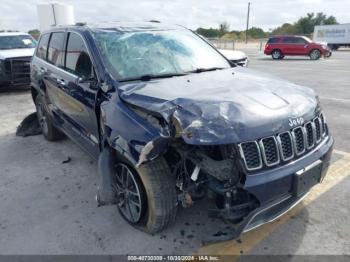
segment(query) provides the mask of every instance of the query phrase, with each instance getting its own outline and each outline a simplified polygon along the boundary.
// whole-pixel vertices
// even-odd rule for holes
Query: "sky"
[[[249,0],[61,0],[56,2],[60,2],[70,4],[74,6],[76,22],[126,21],[138,21],[157,20],[172,24],[179,24],[187,27],[193,29],[200,27],[211,27],[216,28],[222,22],[227,22],[230,26],[230,30],[243,30],[246,26],[247,4]],[[291,23],[296,21],[299,17],[304,16],[309,12],[322,12],[336,17],[340,23],[350,23],[350,0],[250,0],[251,4],[250,26],[259,27],[268,30],[281,25],[287,22]],[[47,3],[53,1],[33,0],[1,0],[0,15],[0,29],[27,31],[31,29],[38,28],[38,21],[36,5],[40,3]]]

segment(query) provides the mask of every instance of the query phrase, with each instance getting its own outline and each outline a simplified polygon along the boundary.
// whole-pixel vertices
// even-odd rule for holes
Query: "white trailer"
[[[37,5],[37,9],[39,22],[39,27],[40,31],[43,31],[48,29],[52,26],[63,25],[71,25],[75,24],[74,13],[74,11],[73,6],[61,3],[49,3],[47,4],[41,4]]]
[[[338,47],[346,46],[350,46],[350,23],[346,23],[348,24],[328,25],[315,26],[314,30],[313,39],[316,42],[323,43],[327,44],[330,48],[334,50],[340,48]]]

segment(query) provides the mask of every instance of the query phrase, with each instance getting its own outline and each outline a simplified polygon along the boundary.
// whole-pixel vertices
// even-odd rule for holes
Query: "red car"
[[[271,55],[273,59],[283,59],[285,55],[296,56],[309,56],[313,60],[317,60],[322,56],[327,57],[331,56],[331,50],[325,45],[320,44],[314,42],[308,38],[303,36],[277,36],[269,38],[269,39],[265,47],[264,53],[267,55]]]

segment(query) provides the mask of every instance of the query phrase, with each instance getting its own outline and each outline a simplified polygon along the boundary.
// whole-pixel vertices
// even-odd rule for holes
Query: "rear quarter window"
[[[52,33],[49,43],[48,50],[47,61],[59,67],[63,67],[64,47],[64,39],[65,33],[63,32],[58,32],[56,33]]]
[[[50,36],[50,34],[45,34],[41,36],[38,46],[36,54],[36,56],[42,59],[46,60],[47,50],[49,40]]]

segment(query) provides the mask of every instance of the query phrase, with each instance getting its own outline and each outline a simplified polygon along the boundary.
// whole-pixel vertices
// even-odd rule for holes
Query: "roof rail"
[[[74,25],[79,26],[84,26],[88,24],[85,22],[78,22]]]

